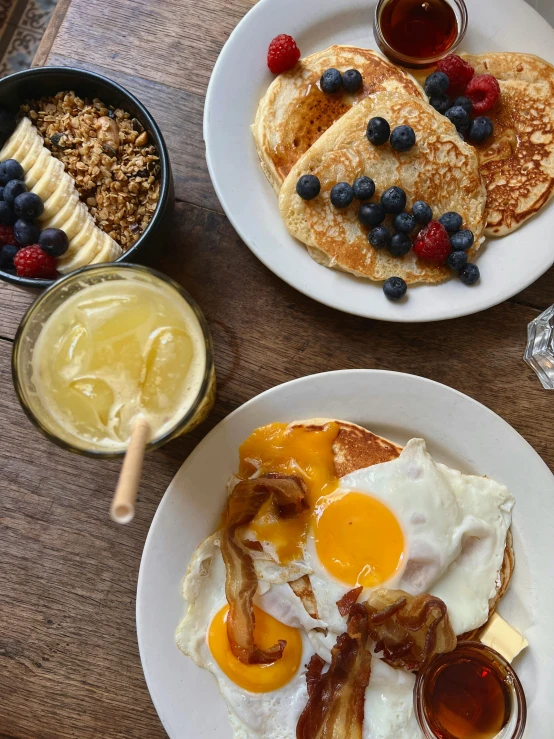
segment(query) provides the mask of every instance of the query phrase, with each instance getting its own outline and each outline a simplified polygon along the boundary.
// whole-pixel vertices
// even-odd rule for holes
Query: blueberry
[[[450,240],[453,251],[466,251],[470,249],[474,242],[474,236],[472,232],[468,229],[464,229],[452,234]]]
[[[415,219],[416,223],[421,225],[425,225],[431,221],[433,216],[432,210],[428,204],[423,201],[416,201],[412,207],[412,213]]]
[[[10,244],[11,245],[3,245],[0,249],[0,270],[6,271],[10,271],[14,269],[13,259],[18,250],[18,247]]]
[[[54,257],[60,257],[66,252],[69,246],[69,241],[67,235],[63,230],[55,228],[47,228],[41,232],[38,238],[38,245],[42,248],[44,252]]]
[[[16,219],[12,208],[9,204],[4,201],[0,201],[0,224],[7,225],[13,225]]]
[[[403,211],[406,205],[406,194],[402,189],[396,186],[393,186],[384,192],[381,197],[381,201],[386,213],[397,214]]]
[[[437,110],[440,113],[444,114],[451,106],[451,102],[449,97],[445,93],[440,95],[432,96],[429,101],[431,106]]]
[[[346,71],[342,77],[342,85],[345,92],[350,93],[355,93],[362,87],[363,83],[363,79],[361,73],[357,70],[351,69]]]
[[[486,140],[492,135],[494,130],[492,121],[487,116],[479,116],[471,121],[467,133],[467,135],[470,141],[476,143],[480,143]]]
[[[429,98],[444,94],[448,90],[450,83],[448,76],[444,72],[437,71],[427,77],[424,84],[424,89]]]
[[[383,145],[388,141],[390,134],[390,125],[383,117],[375,117],[369,120],[367,128],[367,137],[372,144],[376,146]]]
[[[389,249],[389,251],[393,257],[404,257],[410,250],[412,245],[409,237],[404,233],[395,233],[391,238]]]
[[[446,111],[445,116],[451,121],[458,131],[464,131],[469,124],[469,115],[465,109],[461,106],[454,106]]]
[[[376,226],[370,231],[368,235],[368,239],[371,245],[378,249],[383,248],[389,246],[391,240],[391,236],[390,232],[388,228],[384,226]]]
[[[467,254],[463,251],[453,251],[448,257],[446,263],[448,267],[454,270],[458,271],[462,269],[467,265],[468,261]]]
[[[448,233],[452,233],[456,232],[460,230],[462,226],[462,217],[458,213],[454,212],[447,212],[441,216],[438,220],[444,227]]]
[[[14,231],[16,242],[21,246],[26,246],[38,243],[40,233],[40,229],[31,221],[20,218],[15,222]]]
[[[340,182],[333,187],[330,194],[331,203],[337,208],[346,208],[351,204],[354,198],[354,190],[347,182]]]
[[[2,186],[0,186],[0,200],[1,202],[4,198],[3,197],[3,193],[4,187]]]
[[[462,282],[467,285],[473,285],[479,280],[480,276],[479,268],[474,263],[469,263],[459,272],[459,276]]]
[[[8,204],[13,205],[15,198],[22,193],[26,192],[27,188],[23,180],[12,180],[6,184],[3,190],[3,198]]]
[[[401,277],[390,277],[383,283],[383,291],[386,297],[392,300],[399,300],[406,294],[407,288],[406,282]]]
[[[14,209],[15,213],[18,218],[24,218],[29,220],[33,220],[39,217],[44,212],[44,206],[40,197],[34,193],[30,192],[26,192],[17,196],[14,201]]]
[[[304,200],[311,200],[319,195],[321,188],[319,179],[313,175],[302,175],[297,182],[296,190],[297,194]]]
[[[413,230],[415,228],[416,222],[414,215],[406,212],[401,212],[395,216],[393,223],[395,230],[398,232],[406,234],[410,234]]]
[[[464,96],[460,96],[455,99],[452,104],[454,106],[461,106],[470,116],[473,109],[473,105],[471,101],[468,97]]]
[[[370,227],[380,225],[384,220],[386,215],[385,210],[381,204],[382,203],[366,203],[361,206],[359,210],[358,217],[359,220],[362,225]]]
[[[353,185],[353,189],[355,197],[360,200],[368,200],[372,198],[375,192],[375,184],[373,180],[365,175],[356,179]]]
[[[340,72],[336,69],[330,68],[323,73],[320,81],[321,89],[326,93],[335,93],[340,90],[342,83],[342,77]]]
[[[3,138],[7,138],[14,130],[16,125],[16,121],[14,116],[4,109],[0,109],[0,136]]]
[[[414,145],[416,141],[415,133],[411,127],[406,125],[402,125],[393,129],[390,138],[391,145],[396,151],[403,152],[409,151]]]
[[[9,159],[0,163],[0,185],[6,185],[11,180],[15,179],[18,180],[23,180],[24,176],[24,171],[20,163],[13,159]]]

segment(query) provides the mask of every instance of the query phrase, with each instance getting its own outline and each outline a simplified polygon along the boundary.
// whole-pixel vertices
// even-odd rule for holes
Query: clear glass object
[[[524,355],[524,360],[536,373],[545,389],[554,390],[554,306],[551,306],[528,325],[528,337],[526,349]]]

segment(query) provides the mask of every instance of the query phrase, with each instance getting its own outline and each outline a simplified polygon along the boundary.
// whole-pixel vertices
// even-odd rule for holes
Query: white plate
[[[179,588],[191,555],[198,544],[216,529],[224,506],[226,480],[238,467],[238,445],[257,427],[271,422],[316,417],[333,417],[356,422],[403,445],[413,436],[424,436],[435,459],[467,473],[486,475],[508,486],[516,498],[513,525],[516,566],[513,580],[500,608],[500,613],[525,634],[532,645],[515,663],[527,694],[529,712],[527,738],[546,737],[545,727],[554,724],[554,705],[550,688],[554,665],[554,638],[551,622],[554,611],[554,590],[552,586],[552,532],[554,524],[554,478],[542,460],[519,434],[486,407],[450,388],[416,376],[378,370],[347,370],[316,375],[289,382],[259,395],[229,415],[202,441],[177,473],[160,504],[147,537],[139,575],[137,598],[137,633],[143,668],[153,702],[171,739],[214,737],[228,739],[231,735],[226,710],[214,677],[181,654],[174,642],[174,632],[185,611]]]
[[[271,39],[280,33],[288,33],[295,37],[303,54],[307,55],[339,43],[376,48],[371,25],[376,1],[360,0],[260,0],[232,33],[220,55],[212,74],[205,104],[204,131],[209,171],[219,199],[229,219],[245,243],[268,268],[293,287],[319,302],[353,314],[390,321],[415,322],[447,319],[474,313],[502,302],[527,287],[553,264],[551,235],[554,230],[554,208],[551,204],[514,234],[497,241],[489,241],[479,254],[478,263],[482,278],[479,285],[469,288],[456,279],[438,286],[410,286],[407,301],[392,303],[383,296],[381,285],[324,267],[312,260],[305,248],[288,233],[280,217],[276,195],[261,170],[250,128],[254,120],[258,103],[273,79],[266,66],[267,47]],[[468,52],[503,51],[531,52],[554,63],[554,30],[523,0],[468,0],[469,25],[463,48]]]

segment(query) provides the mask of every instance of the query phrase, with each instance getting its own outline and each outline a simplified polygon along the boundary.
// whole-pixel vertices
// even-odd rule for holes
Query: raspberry
[[[275,74],[279,74],[288,70],[294,67],[300,58],[301,54],[299,49],[294,39],[290,35],[282,34],[272,40],[269,46],[267,61],[270,71]]]
[[[431,221],[428,225],[421,229],[416,238],[413,249],[417,256],[428,261],[438,264],[444,264],[451,252],[451,246],[449,237],[447,232],[443,225],[437,221]]]
[[[48,255],[36,244],[20,249],[14,258],[14,264],[16,268],[16,272],[18,276],[32,278],[54,278],[57,276],[56,259]]]
[[[0,246],[8,244],[16,244],[15,239],[14,230],[13,226],[3,225],[5,224],[0,224]]]
[[[449,77],[450,85],[448,89],[450,93],[454,90],[461,90],[465,88],[474,75],[474,68],[459,56],[454,54],[450,54],[438,62],[437,69],[444,73]]]
[[[479,115],[491,109],[500,97],[500,87],[496,78],[488,74],[480,74],[472,78],[466,87],[465,94],[471,101],[473,106],[473,113]]]

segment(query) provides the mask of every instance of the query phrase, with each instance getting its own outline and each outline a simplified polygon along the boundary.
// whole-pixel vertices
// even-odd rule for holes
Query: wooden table
[[[316,372],[346,368],[383,368],[426,376],[456,388],[490,407],[519,431],[554,469],[552,398],[522,361],[527,324],[554,301],[554,269],[511,301],[477,315],[448,322],[408,326],[381,323],[345,315],[305,298],[269,272],[239,239],[221,209],[207,174],[202,137],[202,109],[210,73],[222,44],[254,0],[60,0],[35,63],[85,67],[111,77],[129,88],[148,106],[165,134],[174,168],[177,204],[173,237],[155,265],[178,279],[201,304],[213,331],[219,385],[216,405],[207,422],[189,436],[175,441],[147,457],[136,520],[126,528],[110,523],[108,511],[120,464],[83,459],[54,447],[38,434],[21,411],[12,387],[9,358],[16,327],[34,295],[0,282],[0,737],[80,737],[165,737],[149,696],[141,669],[135,634],[135,589],[141,553],[148,527],[163,492],[188,453],[217,422],[249,398],[279,383]]]

